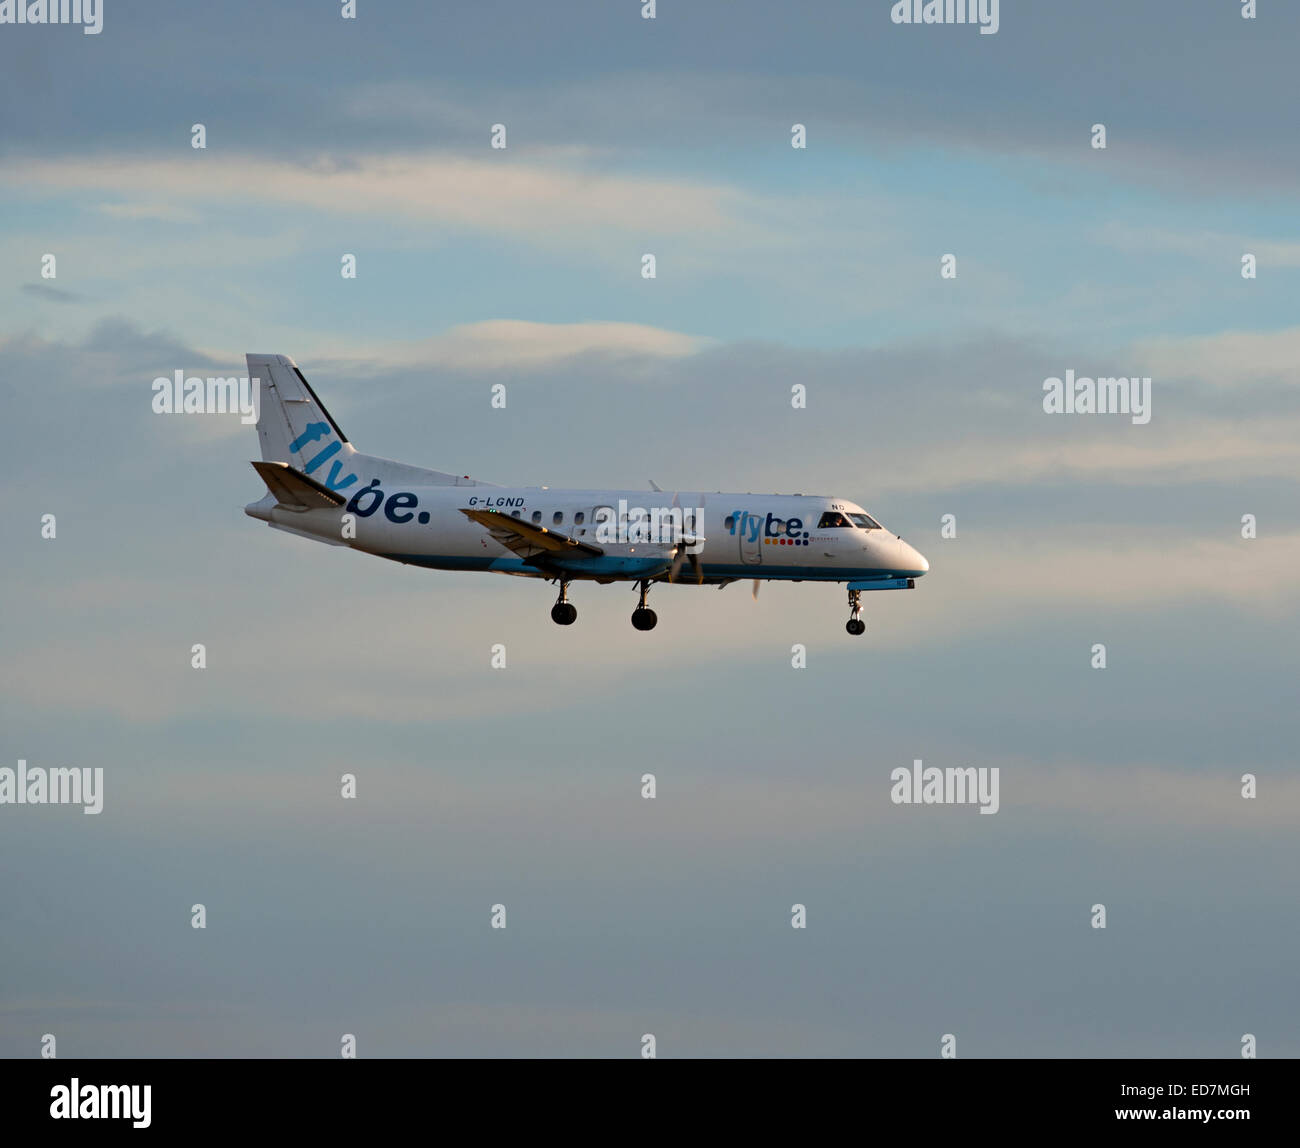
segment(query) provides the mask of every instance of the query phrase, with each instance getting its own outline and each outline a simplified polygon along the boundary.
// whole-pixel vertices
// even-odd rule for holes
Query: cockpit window
[[[878,529],[882,529],[879,523],[875,521],[872,517],[864,513],[849,513],[848,516],[855,526],[868,530]]]
[[[818,525],[818,529],[827,528],[849,528],[851,525],[844,515],[838,512],[832,511],[827,511],[822,515]]]

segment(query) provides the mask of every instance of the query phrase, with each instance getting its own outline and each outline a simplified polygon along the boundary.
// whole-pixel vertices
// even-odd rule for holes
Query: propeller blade
[[[759,579],[754,579],[753,581],[752,594],[753,601],[757,601],[759,591],[760,583]]]
[[[686,555],[683,547],[679,545],[676,549],[668,575],[668,580],[671,584],[675,581],[680,571],[681,566]]]

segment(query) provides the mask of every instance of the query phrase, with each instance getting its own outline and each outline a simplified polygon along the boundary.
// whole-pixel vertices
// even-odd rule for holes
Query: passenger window
[[[584,523],[585,517],[584,512],[579,511],[574,514],[574,520],[575,524],[580,525]]]
[[[541,518],[542,516],[540,511],[534,511],[531,516],[531,519],[534,524],[540,524]]]
[[[735,517],[732,515],[728,515],[724,521],[724,528],[731,532],[735,525]]]
[[[553,525],[558,526],[563,523],[563,513],[558,511],[553,514]]]

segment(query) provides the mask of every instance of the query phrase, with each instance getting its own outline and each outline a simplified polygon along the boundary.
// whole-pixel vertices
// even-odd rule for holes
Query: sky
[[[1300,231],[1294,64],[1300,9],[1264,0],[1249,21],[1236,0],[1001,2],[999,29],[892,23],[887,0],[660,4],[647,20],[640,0],[380,4],[175,5],[103,0],[103,31],[0,24],[0,394],[3,423],[0,766],[103,768],[103,810],[0,803],[0,1056],[38,1056],[49,1033],[62,1057],[334,1057],[347,1033],[366,1057],[637,1057],[648,1033],[665,1057],[936,1057],[949,1033],[960,1057],[1237,1057],[1248,1033],[1263,1057],[1299,1056],[1296,636],[1300,615]],[[505,484],[825,493],[852,499],[927,555],[932,569],[911,593],[864,595],[866,636],[849,638],[843,588],[815,584],[655,588],[656,630],[633,631],[629,586],[573,586],[578,624],[553,626],[547,583],[412,569],[273,532],[241,511],[261,496],[255,432],[234,416],[158,416],[150,408],[156,376],[242,374],[248,352],[291,354],[358,450]],[[1000,771],[1000,810],[893,804],[890,773],[914,762]],[[1150,377],[1151,419],[1044,412],[1043,381],[1066,374]]]

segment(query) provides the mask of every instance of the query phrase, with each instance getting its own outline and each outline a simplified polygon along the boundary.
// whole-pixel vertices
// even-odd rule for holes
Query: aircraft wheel
[[[558,625],[569,625],[576,621],[577,613],[576,607],[570,603],[555,603],[551,611],[552,620]]]
[[[657,625],[657,614],[650,608],[639,608],[632,613],[632,623],[635,629],[642,631],[652,630]]]
[[[850,635],[859,636],[865,632],[866,626],[862,620],[852,619],[846,623],[846,630]]]

